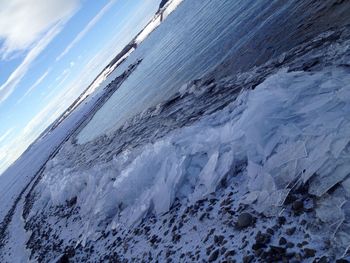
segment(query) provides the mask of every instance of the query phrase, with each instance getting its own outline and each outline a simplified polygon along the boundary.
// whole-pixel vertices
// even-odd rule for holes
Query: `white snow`
[[[346,96],[350,89],[350,74],[343,68],[329,68],[321,72],[289,72],[283,70],[268,78],[254,90],[242,92],[236,101],[221,111],[205,117],[191,126],[176,130],[159,140],[136,149],[125,151],[109,162],[100,164],[86,170],[66,167],[65,151],[74,151],[74,147],[68,143],[56,157],[50,161],[37,191],[42,193],[40,201],[36,203],[36,209],[40,209],[47,204],[58,205],[77,195],[87,233],[93,234],[101,221],[106,222],[111,229],[119,224],[132,225],[151,210],[157,214],[166,212],[175,199],[179,198],[183,202],[193,202],[207,195],[215,190],[222,178],[235,175],[235,168],[246,162],[245,174],[249,180],[246,186],[248,192],[241,202],[250,203],[258,211],[270,215],[278,212],[292,185],[297,181],[310,181],[310,191],[317,196],[322,196],[333,186],[347,178],[350,168],[350,135],[350,96]],[[319,210],[320,219],[332,220],[322,214],[324,210]],[[328,207],[326,202],[323,207]]]
[[[162,9],[162,14],[156,15],[142,31],[137,37],[135,40],[135,43],[139,44],[147,38],[162,22],[164,20],[177,8],[179,4],[181,4],[183,0],[172,0],[167,3]]]
[[[0,201],[1,205],[0,214],[0,222],[2,222],[9,211],[14,204],[16,199],[20,197],[20,193],[28,184],[29,186],[24,192],[16,205],[15,212],[8,227],[9,239],[6,244],[7,253],[0,253],[0,260],[6,260],[8,256],[14,262],[29,262],[28,258],[28,254],[25,248],[25,243],[28,237],[23,227],[24,223],[22,217],[23,204],[25,196],[30,187],[30,184],[42,167],[63,141],[69,136],[85,117],[84,116],[92,109],[96,102],[98,96],[88,98],[85,103],[76,108],[68,117],[53,130],[45,134],[28,148],[25,153],[0,176]]]

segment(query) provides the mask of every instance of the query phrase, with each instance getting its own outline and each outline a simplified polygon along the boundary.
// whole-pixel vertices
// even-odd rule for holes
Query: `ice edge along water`
[[[112,161],[100,164],[86,170],[65,167],[65,152],[74,151],[74,146],[68,142],[57,156],[48,163],[44,176],[36,191],[40,194],[40,198],[35,204],[32,215],[48,207],[63,204],[76,196],[84,226],[80,231],[84,234],[81,240],[83,244],[98,232],[100,222],[106,222],[108,230],[116,228],[120,225],[132,226],[151,211],[161,214],[167,211],[176,198],[191,203],[214,191],[222,179],[229,174],[235,174],[235,167],[246,164],[245,173],[248,179],[247,193],[239,202],[251,204],[258,212],[273,216],[280,211],[280,207],[293,185],[299,182],[310,182],[310,194],[320,197],[317,214],[322,222],[337,226],[333,233],[335,243],[343,248],[350,243],[347,220],[350,194],[347,177],[350,169],[350,75],[348,69],[340,67],[331,67],[318,72],[289,72],[285,69],[269,77],[255,89],[243,91],[234,102],[222,110],[206,117],[191,126],[176,130],[155,142],[117,155]],[[335,196],[328,196],[327,191],[335,185],[342,183]],[[330,216],[337,211],[341,219]]]

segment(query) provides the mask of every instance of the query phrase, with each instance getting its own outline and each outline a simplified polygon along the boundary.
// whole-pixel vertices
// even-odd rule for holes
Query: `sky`
[[[157,10],[160,0],[0,0],[0,170],[0,174],[23,153],[28,146],[39,136],[41,132],[61,114],[81,93],[110,61],[147,23]]]

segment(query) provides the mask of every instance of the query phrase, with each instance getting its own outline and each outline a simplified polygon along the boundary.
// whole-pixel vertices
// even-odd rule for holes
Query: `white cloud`
[[[26,45],[31,45],[31,48],[20,65],[14,70],[6,81],[0,87],[0,103],[7,99],[15,89],[21,80],[25,75],[29,69],[32,63],[63,28],[66,23],[73,14],[74,10],[71,9],[69,14],[68,11],[62,13],[59,21],[49,27],[46,26],[47,31],[42,35],[40,33],[40,39],[34,43],[32,43],[37,37],[34,32],[32,37],[29,41],[29,37]],[[5,53],[11,51],[21,48],[17,45],[11,46],[8,44],[15,40],[11,40],[10,32],[8,36],[4,32],[4,28],[10,20],[15,24],[17,23],[9,18],[9,21],[6,20],[8,15],[4,18],[1,14],[6,12],[0,10],[0,38],[6,36],[5,41]],[[27,6],[29,2],[36,6],[43,2],[42,5],[53,7],[58,7],[52,2],[57,2],[61,3],[61,1],[46,0],[41,0],[22,0],[27,3],[23,6]],[[18,24],[22,24],[25,21],[30,28],[32,24],[28,19],[29,15],[23,17],[25,18],[19,19]],[[29,12],[28,8],[17,6],[20,10]],[[0,5],[11,6],[10,4],[1,3],[5,0],[0,0]],[[13,3],[17,3],[17,5],[23,1],[19,0],[14,0]],[[14,35],[18,34],[17,29],[12,29]],[[33,26],[35,27],[37,23],[34,18]],[[20,26],[21,29],[25,30],[25,26]],[[62,5],[66,2],[68,0],[63,0]],[[37,13],[31,10],[33,15]],[[42,11],[46,9],[37,8]],[[15,12],[14,16],[17,17],[17,13]],[[77,0],[70,1],[76,3]],[[46,19],[37,19],[41,21]],[[20,13],[22,11],[16,11]]]
[[[3,44],[0,50],[2,57],[8,57],[11,53],[28,49],[45,34],[48,30],[61,21],[66,19],[72,15],[76,10],[78,8],[79,0],[10,0],[0,0],[1,9],[0,10],[0,39],[3,40]]]
[[[98,13],[85,27],[73,40],[64,50],[56,59],[56,61],[58,61],[64,56],[81,40],[95,25],[104,15],[116,2],[118,0],[112,0],[108,2]]]

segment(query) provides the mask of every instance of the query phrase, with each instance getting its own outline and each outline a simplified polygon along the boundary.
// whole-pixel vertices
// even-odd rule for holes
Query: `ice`
[[[279,148],[276,153],[267,160],[266,165],[267,169],[271,170],[278,167],[282,166],[284,164],[289,163],[296,160],[307,157],[307,155],[304,142],[294,142],[289,145],[283,145],[280,150]]]
[[[310,192],[321,198],[317,210],[318,217],[324,222],[337,225],[339,216],[343,215],[341,202],[335,206],[332,197],[328,197],[330,189],[340,184],[348,191],[350,183],[346,180],[350,170],[350,156],[347,135],[350,131],[350,121],[346,110],[350,104],[350,98],[333,94],[347,94],[344,90],[349,89],[350,77],[346,71],[340,68],[329,68],[319,72],[289,72],[283,70],[269,77],[255,89],[243,91],[234,102],[219,112],[204,117],[192,125],[174,130],[164,137],[134,149],[129,149],[116,156],[110,161],[104,161],[99,164],[84,170],[77,170],[73,167],[68,167],[67,153],[75,149],[68,143],[46,168],[43,179],[38,187],[41,191],[40,199],[36,204],[36,210],[41,207],[61,204],[77,195],[79,205],[86,229],[92,233],[99,229],[98,222],[104,222],[111,228],[121,225],[133,225],[149,213],[160,214],[167,212],[176,199],[190,203],[202,198],[216,190],[222,180],[227,177],[233,180],[233,175],[240,173],[245,179],[239,185],[246,193],[239,202],[251,204],[254,209],[268,216],[277,214],[295,182],[310,182]]]
[[[326,195],[326,196],[319,200],[317,206],[316,211],[317,217],[323,221],[325,223],[332,225],[338,224],[344,220],[344,214],[341,208],[341,207],[345,200],[344,198],[339,198]]]
[[[310,183],[310,187],[309,192],[314,195],[321,196],[334,186],[340,182],[341,182],[349,175],[350,171],[350,159],[339,160],[339,163],[333,164],[329,159],[326,163],[328,167],[324,167],[324,171],[321,171],[318,176],[313,178]]]

